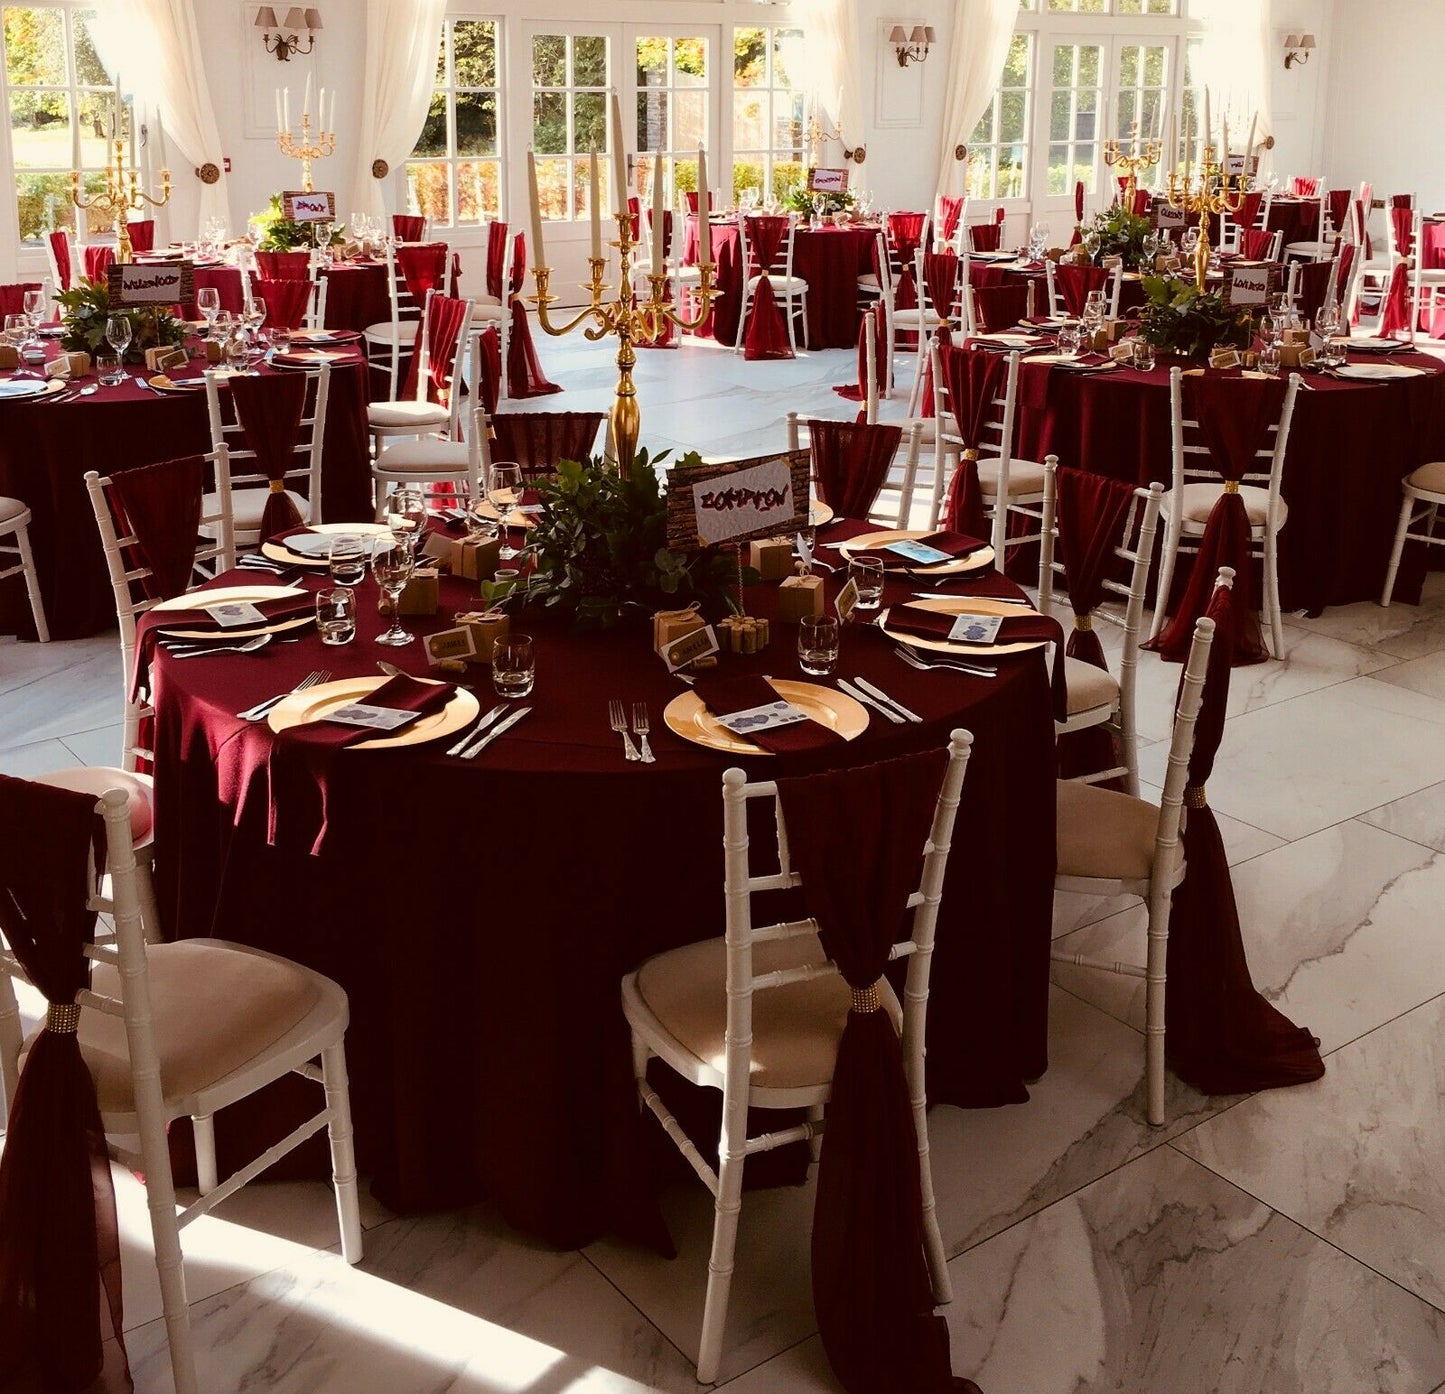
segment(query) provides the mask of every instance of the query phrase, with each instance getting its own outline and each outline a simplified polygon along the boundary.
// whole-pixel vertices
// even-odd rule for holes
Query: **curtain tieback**
[[[1074,627],[1076,631],[1081,631],[1085,632],[1092,631],[1093,627],[1091,614],[1074,614]]]
[[[286,485],[284,478],[269,480],[269,492],[274,493],[285,493]]]
[[[47,1012],[46,1029],[55,1034],[76,1034],[81,1010],[79,1004],[73,1003],[49,1003]]]
[[[1206,789],[1204,785],[1186,785],[1183,796],[1183,801],[1186,807],[1193,809],[1201,809],[1207,807]]]
[[[1224,484],[1223,492],[1226,494],[1234,494],[1236,495],[1240,493],[1240,485],[1239,481],[1233,480],[1227,480]]]
[[[882,1003],[880,993],[880,985],[882,981],[881,977],[865,988],[852,988],[851,1010],[856,1013],[866,1014],[881,1011]]]
[[[970,447],[963,450],[962,454],[962,458],[967,461],[977,462],[980,457],[979,449]]]

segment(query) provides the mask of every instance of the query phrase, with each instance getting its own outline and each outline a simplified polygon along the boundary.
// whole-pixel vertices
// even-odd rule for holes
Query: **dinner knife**
[[[989,595],[979,595],[966,591],[948,595],[940,595],[937,590],[913,593],[913,598],[934,600],[935,599],[953,599],[964,600],[978,598],[1005,604],[1033,608],[1033,602],[1026,597],[1012,597]],[[948,581],[960,580],[960,577],[953,576],[941,579],[937,584],[941,585]]]
[[[860,688],[853,686],[847,679],[839,678],[838,685],[843,692],[861,703],[878,711],[895,724],[903,724],[905,719],[889,706],[871,696]]]
[[[480,740],[464,753],[462,757],[469,760],[474,758],[493,741],[519,722],[531,712],[531,707],[522,707],[513,711],[510,715],[493,726]]]
[[[921,722],[923,718],[873,684],[863,677],[859,677],[854,680],[859,688],[892,706],[911,722]]]
[[[447,749],[446,754],[450,756],[459,756],[470,743],[480,735],[507,710],[506,704],[502,703],[495,706],[482,717],[479,722]]]

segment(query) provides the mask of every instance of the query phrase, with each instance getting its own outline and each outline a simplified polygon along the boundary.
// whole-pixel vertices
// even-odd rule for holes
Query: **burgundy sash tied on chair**
[[[820,1337],[835,1374],[849,1394],[927,1394],[972,1387],[951,1374],[947,1322],[935,1310],[924,1250],[918,1144],[899,1036],[888,1013],[878,1008],[875,988],[904,925],[904,905],[917,879],[917,852],[927,834],[945,760],[932,752],[860,770],[778,781],[794,864],[803,876],[806,913],[817,920],[822,944],[855,994],[839,1046],[818,1173],[812,1240],[813,1295]],[[851,810],[847,820],[836,817],[839,806]]]
[[[504,297],[509,301],[511,320],[508,353],[508,389],[510,397],[520,399],[552,394],[563,391],[561,386],[547,380],[537,353],[525,304],[520,293],[523,287],[527,262],[525,236],[518,232],[513,241],[513,256],[510,282]]]
[[[423,215],[392,214],[393,232],[396,239],[405,242],[420,242],[425,235],[426,219]]]
[[[1397,251],[1401,257],[1408,257],[1413,250],[1413,210],[1408,206],[1401,206],[1393,204],[1387,211],[1393,227]]]
[[[159,600],[172,598],[188,589],[194,568],[204,486],[204,462],[202,456],[190,456],[121,471],[111,477],[109,499],[117,514],[118,535],[135,534],[137,559],[153,573],[140,582],[148,598]]]
[[[1244,228],[1241,233],[1239,246],[1241,257],[1246,260],[1257,261],[1267,259],[1275,235],[1268,229]]]
[[[1313,323],[1323,305],[1335,264],[1333,260],[1302,263],[1298,270],[1298,312],[1306,322]],[[1336,274],[1340,283],[1338,289],[1343,289],[1343,270]]]
[[[447,246],[443,243],[431,243],[414,246],[398,247],[395,252],[397,267],[409,293],[418,305],[422,304],[428,291],[445,292],[447,271]]]
[[[42,290],[41,282],[23,282],[0,285],[0,315],[19,314],[24,312],[24,298],[27,292]]]
[[[458,341],[467,308],[467,301],[433,293],[430,303],[430,314],[425,326],[428,365],[427,400],[450,407],[449,381],[454,381],[460,350]]]
[[[1187,874],[1174,893],[1167,952],[1166,1043],[1171,1066],[1180,1078],[1206,1094],[1240,1093],[1313,1081],[1325,1073],[1317,1042],[1308,1030],[1297,1027],[1255,990],[1249,970],[1226,853],[1204,791],[1223,733],[1228,694],[1233,619],[1246,608],[1225,586],[1217,588],[1205,612],[1216,624],[1202,707],[1198,717],[1185,797],[1187,812],[1182,836]]]
[[[1352,191],[1348,188],[1330,190],[1326,197],[1327,210],[1330,223],[1337,237],[1342,234],[1349,220]]]
[[[914,258],[921,244],[925,217],[922,212],[891,212],[887,218],[888,243],[898,260],[900,269],[894,288],[894,309],[916,309],[918,302],[914,274]]]
[[[271,327],[279,327],[294,330],[303,328],[310,309],[313,286],[311,280],[293,279],[271,280],[252,276],[252,297],[259,297],[266,306],[266,324]]]
[[[256,470],[271,482],[260,522],[259,541],[263,543],[280,533],[302,526],[303,520],[295,503],[286,490],[285,473],[299,464],[296,449],[307,395],[308,377],[302,374],[277,374],[266,377],[236,376],[230,384],[238,423],[244,434],[246,445],[254,452]]]
[[[1312,177],[1294,176],[1291,181],[1291,194],[1296,197],[1304,197],[1311,198],[1316,196],[1318,191],[1318,178]]]
[[[982,332],[998,332],[1016,325],[1028,315],[1029,286],[1026,282],[989,286],[975,285],[973,294],[977,328]]]
[[[1000,250],[1002,229],[1005,218],[1005,210],[1001,207],[996,209],[991,223],[972,225],[969,230],[971,250],[980,252]]]
[[[793,358],[794,354],[788,339],[786,319],[776,300],[769,276],[769,270],[786,240],[789,224],[785,216],[757,215],[746,218],[747,238],[752,265],[745,269],[745,275],[762,277],[752,294],[744,343],[744,358],[750,360]]]
[[[857,344],[857,383],[835,385],[833,390],[847,400],[867,401],[867,324],[871,318],[875,328],[874,345],[875,371],[880,395],[886,393],[889,361],[886,308],[881,301],[861,314]],[[860,413],[860,420],[864,419],[864,414]]]
[[[951,243],[956,235],[966,202],[965,197],[942,195],[939,201],[939,215],[941,224],[936,240],[946,243]]]
[[[943,322],[951,322],[958,298],[959,257],[951,251],[940,253],[924,253],[923,268],[925,286],[930,304]]]
[[[1241,230],[1252,230],[1256,228],[1264,196],[1262,191],[1252,191],[1244,195],[1237,213],[1232,219]]]
[[[94,940],[95,912],[88,909],[90,857],[98,875],[104,864],[104,829],[92,796],[0,776],[0,822],[7,830],[0,842],[0,928],[30,980],[51,1005],[46,1025],[28,1054],[10,1110],[5,1148],[0,1163],[0,1382],[23,1373],[49,1394],[76,1394],[92,1388],[104,1365],[104,1339],[112,1336],[121,1351],[121,1388],[133,1389],[125,1348],[117,1215],[110,1164],[93,1082],[76,1037],[76,995],[89,986],[89,964],[83,949]]]
[[[1268,661],[1252,596],[1251,530],[1246,508],[1237,486],[1244,473],[1257,468],[1256,452],[1268,444],[1268,430],[1278,419],[1286,389],[1281,379],[1252,379],[1208,373],[1183,379],[1183,415],[1199,422],[1200,433],[1214,465],[1227,483],[1207,519],[1182,602],[1167,627],[1146,645],[1172,663],[1185,661],[1195,622],[1208,608],[1218,568],[1230,565],[1236,572],[1234,600],[1239,618],[1233,627],[1232,663],[1237,666]],[[1167,605],[1170,598],[1161,596],[1156,603]],[[1215,647],[1231,649],[1216,638]]]
[[[127,231],[134,252],[149,252],[154,250],[155,223],[153,219],[128,222]]]
[[[115,250],[107,246],[87,246],[84,251],[85,278],[95,283],[106,279],[108,269],[115,259]]]
[[[602,412],[510,412],[491,418],[494,441],[490,454],[494,460],[519,464],[527,481],[553,474],[560,460],[590,461],[603,416]]]
[[[1409,290],[1409,268],[1402,260],[1394,267],[1385,293],[1385,303],[1381,321],[1380,334],[1385,337],[1410,333],[1412,320],[1411,301]]]
[[[1068,246],[1073,247],[1080,242],[1082,235],[1082,225],[1084,216],[1085,190],[1084,181],[1076,180],[1074,191],[1074,205],[1075,223]]]
[[[1059,264],[1054,269],[1055,282],[1069,315],[1076,318],[1082,316],[1089,292],[1103,290],[1108,284],[1109,272],[1101,267]]]
[[[940,346],[940,368],[948,387],[949,405],[961,443],[959,461],[952,478],[943,515],[943,528],[982,538],[989,532],[977,462],[983,430],[991,418],[994,399],[1003,388],[1007,370],[1007,358],[991,352],[946,344]]]
[[[490,417],[496,413],[500,398],[502,368],[499,331],[496,325],[489,325],[472,339],[473,352],[480,355],[477,370],[479,392],[482,404]]]
[[[808,421],[813,471],[820,500],[830,506],[838,516],[866,517],[887,477],[888,469],[901,443],[902,429],[898,425],[838,422],[825,420]]]
[[[309,281],[311,277],[311,253],[304,251],[257,251],[255,255],[258,276],[265,281]]]
[[[488,236],[486,253],[485,292],[500,301],[508,294],[502,280],[502,271],[506,253],[509,225],[500,221],[494,221],[488,224]]]
[[[66,290],[71,288],[73,269],[69,235],[63,231],[54,231],[47,235],[54,260],[59,282],[57,289]]]

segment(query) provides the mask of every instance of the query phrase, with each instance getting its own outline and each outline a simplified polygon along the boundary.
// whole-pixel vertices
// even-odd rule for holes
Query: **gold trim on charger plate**
[[[303,588],[274,585],[247,585],[243,584],[186,593],[161,602],[151,608],[150,614],[176,610],[191,610],[217,604],[259,604],[267,601],[304,596],[307,592]],[[196,630],[163,627],[162,632],[169,638],[212,640],[255,637],[260,635],[279,633],[302,627],[312,622],[313,616],[307,615],[273,622],[260,627]]]
[[[849,696],[821,685],[791,680],[769,679],[778,696],[800,708],[812,718],[850,742],[867,729],[869,718],[867,708]],[[720,725],[695,691],[678,694],[663,710],[663,721],[673,733],[692,743],[731,755],[774,755],[745,738],[737,736]]]
[[[941,576],[956,575],[986,568],[994,562],[995,552],[991,546],[987,546],[961,560],[934,566],[913,566],[905,565],[885,567],[886,572],[925,576]],[[920,540],[932,535],[935,530],[882,530],[851,538],[840,544],[838,549],[844,558],[850,560],[856,552],[880,549],[890,543],[905,540]]]
[[[910,634],[888,628],[887,622],[892,607],[880,611],[877,626],[890,638],[911,648],[936,651],[959,657],[989,658],[1025,652],[1044,647],[1048,641],[1038,640],[990,644],[959,644]],[[930,598],[912,601],[910,605],[947,614],[967,614],[1000,615],[1016,617],[1034,612],[1024,610],[1018,605],[988,598],[971,596]]]
[[[308,531],[318,534],[329,535],[353,534],[363,536],[383,536],[391,533],[388,525],[371,522],[361,522],[308,524]],[[292,565],[324,568],[329,565],[329,558],[309,557],[291,550],[285,546],[284,541],[266,541],[260,548],[262,555],[276,561]]]
[[[391,680],[386,677],[361,677],[333,681],[290,694],[272,708],[266,718],[271,730],[277,732],[324,719],[325,712],[363,699]],[[345,748],[351,750],[390,749],[419,745],[460,731],[479,715],[480,707],[477,697],[467,689],[457,688],[453,696],[441,710],[428,713],[395,734],[368,738]],[[440,684],[436,679],[418,678],[419,682]]]

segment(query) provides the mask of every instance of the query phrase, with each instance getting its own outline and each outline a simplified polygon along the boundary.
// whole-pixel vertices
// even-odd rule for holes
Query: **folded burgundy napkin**
[[[1059,620],[1035,612],[1005,616],[995,642],[999,644],[1038,641],[1052,642],[1055,646],[1051,682],[1055,719],[1063,721],[1067,716],[1067,696],[1064,661],[1064,633]],[[958,615],[911,605],[903,605],[890,608],[887,623],[888,630],[930,639],[946,640]],[[992,645],[959,645],[959,653],[988,658]]]
[[[269,796],[268,819],[268,845],[305,849],[309,835],[311,855],[318,854],[326,837],[329,772],[332,760],[348,745],[385,734],[375,729],[320,720],[296,725],[276,734],[267,761]],[[425,714],[443,708],[457,689],[453,684],[424,683],[404,674],[392,678],[357,701],[370,705]],[[319,794],[319,822],[315,805]]]
[[[951,531],[942,531],[916,539],[917,543],[948,553],[956,562],[990,546],[988,541]],[[952,565],[952,562],[940,562],[927,565],[910,561],[899,554],[885,549],[872,549],[851,553],[852,557],[871,557],[880,560],[887,571],[926,572],[936,566]]]
[[[196,593],[196,607],[184,609],[170,608],[155,613],[156,629],[184,629],[189,632],[202,632],[223,635],[229,631],[205,612],[205,591]],[[299,596],[290,596],[255,602],[255,607],[269,624],[315,614],[315,598],[311,593]]]
[[[694,685],[694,690],[715,718],[778,701],[781,696],[768,680],[762,676],[749,675],[723,678],[699,678]],[[796,753],[821,749],[844,740],[838,733],[811,719],[753,734],[745,737],[762,749],[778,754]]]

